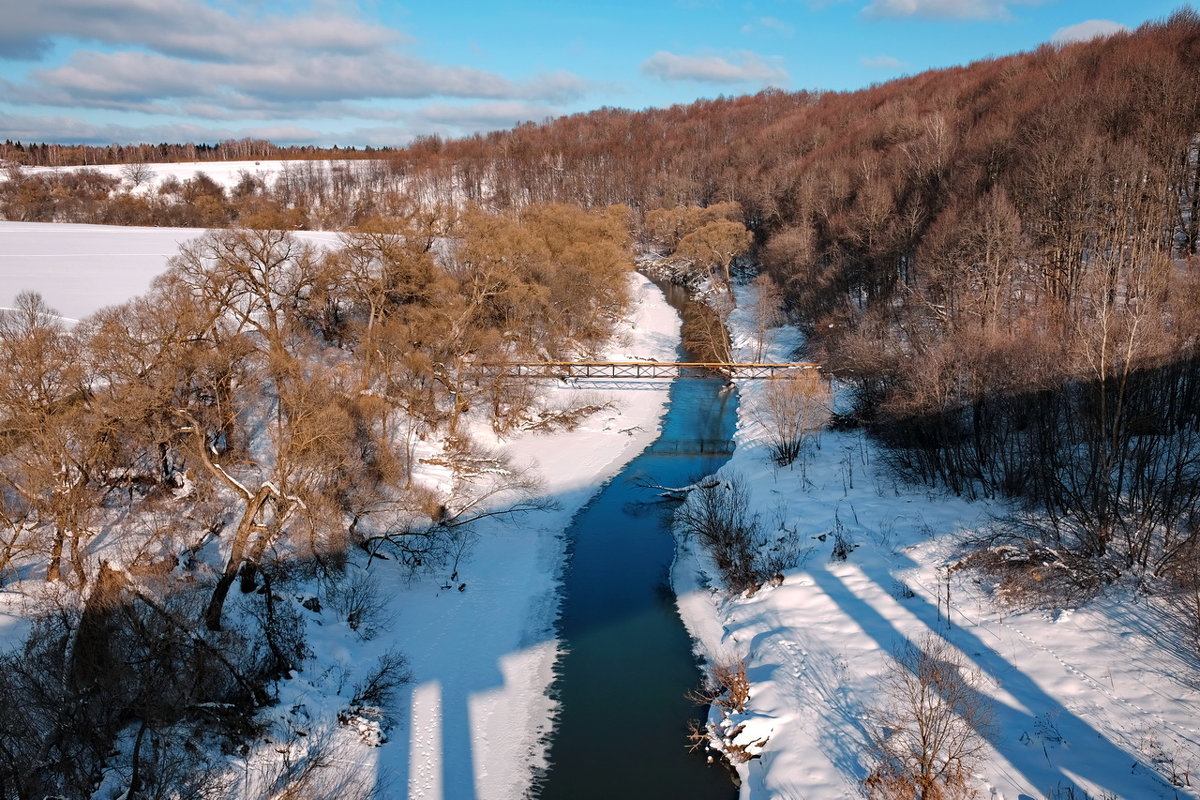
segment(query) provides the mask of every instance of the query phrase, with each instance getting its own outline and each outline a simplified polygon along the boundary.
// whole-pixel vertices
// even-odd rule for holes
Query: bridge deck
[[[475,364],[471,370],[482,378],[536,378],[655,379],[717,377],[748,379],[764,379],[786,374],[790,371],[820,369],[820,365],[808,362],[766,363],[751,362],[737,363],[626,361],[559,361],[555,362],[504,362]]]

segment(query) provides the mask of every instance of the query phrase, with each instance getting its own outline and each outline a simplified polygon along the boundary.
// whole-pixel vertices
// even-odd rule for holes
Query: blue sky
[[[919,71],[1035,48],[1041,43],[1083,38],[1166,17],[1182,3],[1178,0],[602,0],[571,2],[452,0],[395,3],[384,0],[0,0],[0,138],[56,142],[209,141],[247,136],[298,144],[396,145],[422,134],[455,136],[607,106],[637,109],[754,92],[764,88],[849,90]]]

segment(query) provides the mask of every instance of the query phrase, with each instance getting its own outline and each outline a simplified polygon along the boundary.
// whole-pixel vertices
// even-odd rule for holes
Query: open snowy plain
[[[14,295],[23,290],[38,291],[50,307],[69,320],[77,320],[103,307],[120,303],[147,291],[154,277],[166,270],[168,259],[178,251],[179,245],[205,233],[204,229],[132,227],[63,223],[14,222],[0,220],[0,307],[11,306]],[[298,238],[312,243],[336,242],[336,232],[296,232]]]
[[[254,161],[212,161],[147,163],[140,165],[145,178],[133,191],[145,193],[153,191],[165,181],[172,179],[183,182],[194,177],[198,171],[203,173],[224,189],[228,190],[236,186],[245,174],[271,183],[286,168],[303,170],[307,165],[321,166],[333,163],[354,168],[365,168],[376,162],[368,160],[358,160],[342,162],[313,162],[301,160],[258,160]],[[86,169],[128,181],[126,174],[130,165],[122,164],[51,167],[25,167],[25,173],[33,175],[49,173],[53,174]]]

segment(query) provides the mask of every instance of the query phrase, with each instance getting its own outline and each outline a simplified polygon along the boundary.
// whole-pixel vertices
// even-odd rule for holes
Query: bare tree
[[[153,169],[147,164],[143,162],[132,162],[122,166],[121,171],[122,177],[129,181],[135,189],[138,187],[153,180],[155,173]]]
[[[754,284],[757,294],[754,311],[755,333],[755,361],[760,361],[767,343],[769,330],[781,324],[785,318],[783,311],[783,290],[768,273],[762,273],[755,278]]]
[[[822,429],[829,419],[832,406],[832,393],[825,377],[816,369],[808,369],[789,374],[775,376],[766,382],[759,397],[759,416],[770,437],[769,446],[773,460],[782,467],[793,463],[802,451],[806,438]]]
[[[884,699],[875,712],[876,730],[869,747],[876,764],[863,783],[871,800],[953,800],[971,795],[968,783],[974,767],[988,749],[983,736],[991,725],[990,707],[975,686],[975,677],[966,671],[960,655],[942,638],[929,633],[915,644],[908,640],[899,654],[890,660],[879,684]]]
[[[748,251],[753,241],[753,235],[742,223],[729,220],[719,220],[707,224],[684,237],[679,243],[673,258],[716,278],[726,289],[732,292],[730,269],[733,261]]]
[[[308,333],[298,322],[296,309],[305,303],[319,267],[313,252],[282,231],[230,230],[213,232],[181,249],[169,277],[192,289],[193,297],[210,312],[211,323],[203,335],[215,360],[243,359],[248,379],[227,382],[233,406],[265,414],[266,420],[257,458],[241,465],[227,448],[216,444],[220,433],[203,419],[204,402],[191,397],[187,406],[173,409],[181,431],[190,435],[189,453],[212,479],[233,492],[241,507],[241,517],[230,543],[226,562],[204,615],[208,628],[219,631],[225,599],[235,577],[241,572],[244,587],[252,586],[264,552],[288,532],[296,518],[307,519],[310,533],[320,528],[313,517],[337,511],[323,500],[331,480],[362,451],[344,398],[346,381],[338,364],[322,364]]]
[[[49,581],[60,578],[64,546],[68,546],[79,582],[85,578],[82,556],[82,541],[89,533],[88,521],[98,500],[89,479],[99,455],[96,437],[101,422],[89,415],[77,340],[62,325],[54,311],[46,306],[39,295],[25,291],[17,296],[14,309],[0,311],[0,356],[7,367],[0,376],[0,458],[0,488],[9,494],[8,503],[13,513],[4,515],[16,527],[9,535],[12,543],[22,527],[45,525],[53,530],[46,576]]]
[[[682,315],[682,336],[685,350],[694,358],[702,362],[723,364],[733,361],[733,348],[726,321],[731,310],[727,295],[710,303],[695,301],[689,301],[684,307]]]

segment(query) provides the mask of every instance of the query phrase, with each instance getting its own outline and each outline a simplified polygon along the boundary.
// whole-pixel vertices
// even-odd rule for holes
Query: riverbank
[[[669,524],[676,504],[663,498],[661,486],[685,486],[696,476],[713,472],[729,457],[737,399],[721,378],[670,380],[670,402],[658,438],[602,489],[572,521],[567,533],[569,553],[562,589],[562,612],[556,628],[564,652],[556,664],[553,694],[561,703],[551,739],[549,770],[538,779],[534,794],[540,800],[609,800],[613,798],[687,798],[691,800],[732,800],[738,795],[727,769],[684,747],[689,726],[703,724],[708,706],[693,699],[701,677],[689,638],[667,586],[675,547]],[[689,300],[680,288],[668,285],[663,290],[674,308],[687,318]],[[695,362],[696,354],[681,346],[678,359]]]
[[[555,707],[548,694],[558,647],[554,634],[565,548],[563,533],[573,516],[605,482],[656,437],[668,398],[668,382],[561,384],[549,380],[539,385],[549,407],[600,406],[572,431],[524,432],[500,439],[484,421],[463,421],[476,443],[541,477],[539,492],[551,505],[515,517],[482,519],[463,540],[459,563],[412,576],[392,561],[367,561],[359,552],[351,554],[346,584],[358,597],[340,596],[337,609],[326,586],[314,581],[293,583],[279,599],[302,627],[308,655],[301,669],[277,684],[278,703],[258,713],[263,734],[239,757],[206,748],[199,756],[212,774],[235,781],[234,794],[250,797],[290,775],[305,774],[312,797],[515,798],[523,796],[546,759],[546,736]],[[52,224],[2,223],[0,235],[8,245],[0,264],[0,280],[13,292],[26,289],[42,292],[61,314],[76,319],[145,290],[179,245],[203,231]],[[675,360],[680,322],[660,291],[642,275],[629,274],[634,304],[604,358]],[[388,653],[403,654],[413,681],[397,688],[390,715],[368,708],[346,716],[352,698]],[[49,590],[43,581],[12,581],[0,597],[0,648],[16,647],[28,629],[28,610]],[[417,455],[426,459],[415,480],[429,487],[450,486],[439,443],[429,441]],[[128,776],[115,769],[106,774],[96,797],[117,797]],[[95,557],[119,557],[119,537],[106,537]],[[352,600],[363,604],[357,624],[351,628],[344,606]],[[336,234],[304,234],[305,240],[333,240]],[[133,734],[116,744],[127,752],[133,747]]]
[[[451,586],[442,573],[409,581],[395,573],[380,582],[395,616],[384,642],[372,645],[373,650],[395,645],[408,656],[414,681],[401,698],[402,712],[390,737],[362,766],[372,767],[384,797],[435,798],[522,798],[536,771],[546,767],[546,737],[556,705],[548,696],[559,646],[554,633],[566,544],[562,535],[572,519],[605,482],[656,438],[668,398],[668,382],[590,382],[576,386],[545,384],[553,404],[610,404],[573,430],[544,434],[527,432],[500,441],[485,424],[472,426],[473,437],[540,475],[544,482],[541,493],[556,505],[509,520],[484,521]],[[674,360],[680,321],[657,288],[639,273],[630,274],[635,306],[605,358]],[[374,657],[360,650],[355,659]]]
[[[1193,648],[1151,599],[1120,587],[1078,609],[1015,609],[998,606],[972,573],[945,569],[959,558],[963,536],[981,530],[1002,507],[965,501],[925,487],[905,485],[888,473],[874,444],[859,431],[824,432],[796,464],[781,469],[770,462],[758,402],[763,383],[743,381],[735,453],[717,475],[740,477],[750,493],[751,507],[772,536],[794,540],[805,552],[779,586],[765,586],[750,597],[722,593],[713,565],[686,542],[679,548],[672,576],[682,615],[708,662],[744,661],[751,686],[745,712],[731,716],[728,731],[743,726],[734,739],[756,757],[738,764],[742,799],[795,798],[818,800],[858,796],[871,764],[866,743],[875,730],[869,713],[884,700],[877,687],[891,656],[929,635],[945,640],[962,658],[995,722],[984,734],[985,752],[969,786],[992,800],[1039,798],[1170,798],[1197,795],[1189,770],[1200,761],[1200,738],[1194,718],[1200,691]],[[753,293],[743,289],[730,328],[743,353],[753,350]],[[788,361],[802,340],[793,329],[776,330],[765,358]],[[832,555],[837,537],[849,543],[850,554],[843,560]]]

